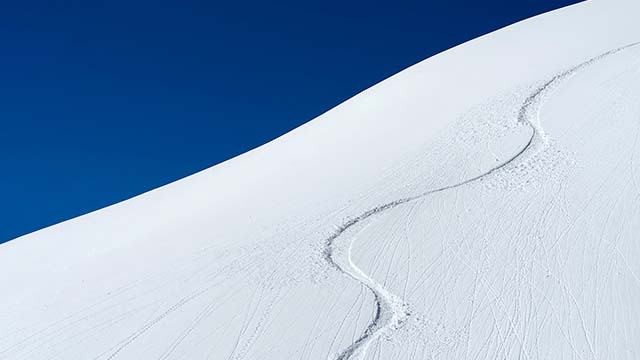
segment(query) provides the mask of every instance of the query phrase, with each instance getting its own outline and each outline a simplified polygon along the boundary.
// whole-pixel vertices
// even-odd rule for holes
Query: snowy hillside
[[[235,359],[640,359],[640,88],[640,3],[632,0],[593,0],[523,21],[434,56],[373,87],[283,137],[243,155],[182,180],[127,201],[0,245],[0,360],[11,359]]]

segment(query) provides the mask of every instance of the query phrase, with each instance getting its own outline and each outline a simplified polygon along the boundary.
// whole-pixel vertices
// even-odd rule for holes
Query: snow
[[[303,126],[259,148],[187,178],[129,200],[0,245],[0,359],[594,359],[637,359],[640,354],[640,272],[640,242],[640,107],[640,28],[636,25],[640,2],[593,0],[535,17],[479,38],[428,59],[367,90]]]

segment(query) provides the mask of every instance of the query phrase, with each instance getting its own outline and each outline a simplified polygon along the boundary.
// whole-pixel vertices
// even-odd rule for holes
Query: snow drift
[[[141,196],[0,245],[0,359],[606,359],[637,359],[640,352],[640,262],[640,165],[640,31],[636,18],[640,5],[632,1],[590,1],[523,21],[434,56],[369,89],[281,138],[236,158]]]

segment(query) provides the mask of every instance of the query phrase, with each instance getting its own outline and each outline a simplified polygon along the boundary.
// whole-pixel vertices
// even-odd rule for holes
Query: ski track
[[[491,175],[495,174],[509,166],[516,166],[529,160],[548,146],[548,139],[540,123],[539,114],[542,100],[564,80],[593,64],[609,56],[636,45],[640,42],[636,42],[603,53],[554,76],[537,88],[525,99],[518,112],[517,123],[531,128],[532,133],[526,145],[517,153],[506,161],[490,169],[486,172],[460,182],[424,192],[417,195],[403,198],[375,207],[348,221],[339,226],[333,234],[325,240],[325,257],[329,263],[343,273],[359,282],[373,293],[376,308],[374,317],[360,337],[336,356],[335,360],[360,360],[364,359],[368,346],[381,335],[399,328],[410,315],[407,304],[398,296],[390,292],[355,265],[351,258],[351,249],[355,236],[351,236],[345,239],[342,235],[356,225],[376,215],[393,208],[425,197],[429,195],[464,186],[484,179]]]

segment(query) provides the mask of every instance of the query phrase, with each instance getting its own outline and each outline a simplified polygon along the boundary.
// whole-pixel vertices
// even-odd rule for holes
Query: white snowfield
[[[424,61],[367,90],[279,139],[210,169],[132,199],[0,245],[0,359],[161,359],[333,359],[345,360],[404,359],[640,359],[640,44],[640,1],[594,0],[535,17],[461,45]]]

